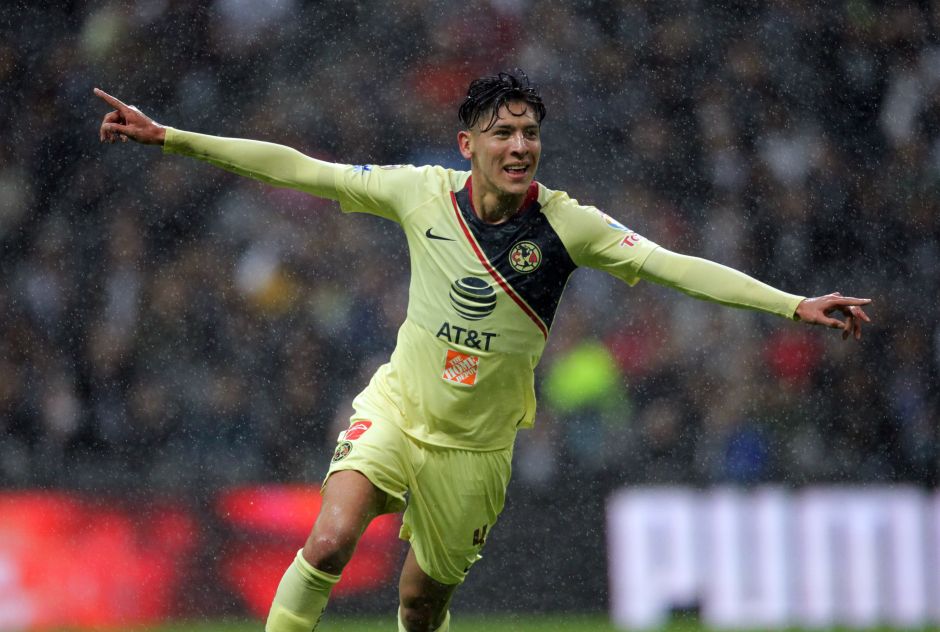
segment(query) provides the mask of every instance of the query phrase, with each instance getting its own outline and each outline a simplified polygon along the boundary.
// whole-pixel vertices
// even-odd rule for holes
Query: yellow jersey
[[[513,444],[517,430],[533,425],[536,407],[534,372],[544,350],[554,316],[570,274],[581,265],[605,271],[633,285],[639,280],[644,262],[655,250],[675,256],[658,258],[656,268],[667,270],[649,278],[701,298],[791,316],[801,297],[785,294],[720,265],[668,252],[598,210],[533,181],[523,206],[511,219],[495,225],[481,221],[472,207],[471,173],[432,166],[341,165],[313,159],[287,147],[258,141],[215,137],[168,128],[163,151],[195,157],[240,174],[339,201],[343,211],[371,213],[399,223],[409,246],[411,273],[407,314],[389,362],[380,367],[353,407],[388,412],[388,417],[416,440],[438,446],[481,451],[505,449]],[[684,271],[672,280],[671,269]]]

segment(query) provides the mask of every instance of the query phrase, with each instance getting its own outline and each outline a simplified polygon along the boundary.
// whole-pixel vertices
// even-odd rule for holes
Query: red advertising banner
[[[304,541],[321,506],[318,488],[307,486],[258,486],[232,489],[219,494],[212,509],[217,519],[211,531],[182,503],[143,501],[129,502],[91,498],[78,494],[32,491],[0,493],[0,630],[37,630],[61,627],[120,627],[164,621],[189,613],[193,607],[186,597],[206,589],[199,582],[222,581],[253,616],[264,617],[283,572]],[[339,598],[372,590],[393,581],[402,546],[398,539],[398,516],[383,516],[370,525],[333,595]],[[203,554],[209,548],[222,552],[221,556]]]
[[[221,574],[231,589],[242,598],[255,616],[265,617],[283,572],[305,540],[320,509],[321,498],[317,487],[298,486],[262,486],[235,488],[221,494],[216,503],[217,514],[229,528],[232,542],[225,546],[227,556],[221,563]],[[377,589],[394,579],[402,547],[397,538],[401,522],[397,515],[384,515],[373,521],[361,538],[355,554],[345,569],[341,580],[333,590],[332,597],[339,598]]]
[[[134,511],[60,493],[23,492],[0,494],[0,630],[18,630],[68,626],[72,627],[115,626],[131,622],[140,623],[162,620],[173,615],[174,592],[180,585],[186,562],[199,541],[197,524],[185,510],[171,506],[137,507]]]

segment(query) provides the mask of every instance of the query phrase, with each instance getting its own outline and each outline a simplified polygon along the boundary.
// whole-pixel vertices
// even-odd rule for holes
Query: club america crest
[[[346,457],[350,452],[352,448],[352,443],[348,441],[344,441],[337,445],[332,458],[332,462],[336,462],[340,461]]]
[[[522,241],[515,244],[511,249],[509,253],[509,262],[512,268],[518,272],[523,274],[527,274],[536,270],[542,262],[542,254],[538,246],[534,243],[530,241]]]

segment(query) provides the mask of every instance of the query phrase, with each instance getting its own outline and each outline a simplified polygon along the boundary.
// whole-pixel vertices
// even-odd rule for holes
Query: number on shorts
[[[483,546],[485,543],[488,525],[484,524],[481,528],[474,530],[473,541],[473,546]]]

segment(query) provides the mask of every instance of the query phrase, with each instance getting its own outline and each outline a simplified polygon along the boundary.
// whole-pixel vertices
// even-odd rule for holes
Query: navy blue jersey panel
[[[536,201],[502,224],[488,224],[478,218],[472,208],[467,188],[455,193],[460,212],[491,266],[506,280],[509,285],[536,313],[550,328],[564,288],[570,275],[576,268],[563,243],[541,210],[540,204]]]

